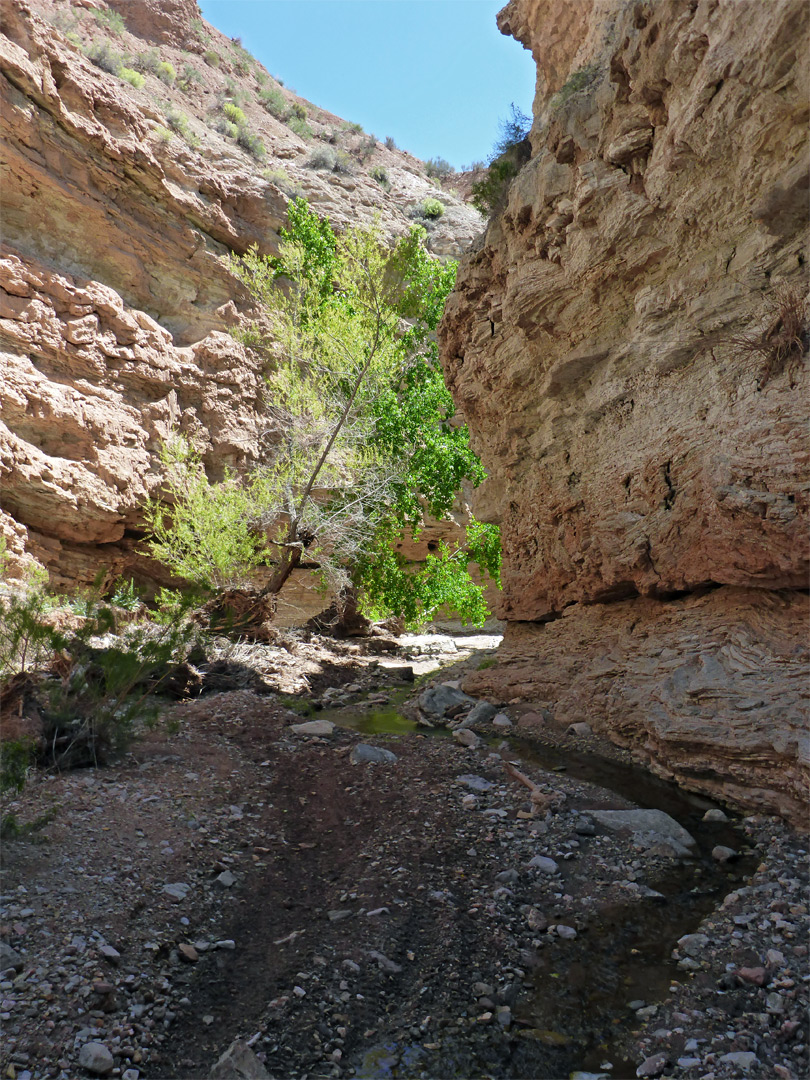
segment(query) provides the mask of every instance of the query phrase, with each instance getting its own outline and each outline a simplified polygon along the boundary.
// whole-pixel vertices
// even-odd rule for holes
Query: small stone
[[[210,1080],[269,1080],[269,1074],[262,1063],[245,1041],[235,1040],[221,1056],[208,1074]]]
[[[473,749],[477,748],[480,744],[480,739],[474,732],[465,728],[459,728],[453,731],[453,738],[461,745]]]
[[[190,885],[186,883],[172,883],[163,885],[163,892],[177,902],[185,899],[190,889]]]
[[[729,819],[722,809],[716,808],[708,809],[701,819],[705,822],[727,822]]]
[[[759,986],[764,986],[769,978],[765,967],[743,967],[736,970],[736,975],[744,981]]]
[[[508,869],[497,874],[495,878],[496,881],[505,884],[509,884],[517,882],[519,878],[518,870],[512,869]]]
[[[352,750],[350,759],[353,764],[372,763],[376,764],[381,763],[389,763],[397,760],[396,755],[391,751],[384,748],[362,743],[358,743]]]
[[[757,1062],[757,1055],[752,1052],[731,1052],[723,1055],[719,1059],[720,1062],[734,1065],[746,1071],[752,1068]]]
[[[572,735],[583,737],[592,735],[592,727],[586,722],[579,722],[570,724],[565,733]]]
[[[677,1059],[677,1065],[682,1068],[691,1068],[700,1065],[700,1058],[690,1057],[686,1056]]]
[[[466,810],[471,810],[475,809],[479,802],[474,794],[468,794],[463,797],[461,801],[462,807]]]
[[[235,941],[232,939],[223,939],[215,942],[214,947],[218,949],[222,949],[231,951],[235,950]]]
[[[781,951],[773,949],[767,949],[766,958],[769,965],[776,968],[781,967],[785,965],[785,959],[784,955]]]
[[[185,943],[180,943],[178,946],[178,952],[182,959],[189,963],[195,963],[200,959],[197,951],[191,944]]]
[[[536,855],[529,861],[528,866],[538,869],[541,872],[547,874],[555,874],[558,870],[558,865],[556,861],[547,857]]]
[[[0,941],[0,971],[4,971],[12,968],[16,971],[21,971],[24,965],[24,959],[21,954],[5,942]]]
[[[707,935],[699,933],[685,935],[679,939],[677,943],[679,950],[689,956],[695,956],[700,954],[705,949],[709,942]]]
[[[645,1007],[646,1003],[643,999],[635,999],[628,1003],[628,1009],[635,1012]]]
[[[323,719],[320,719],[291,725],[289,730],[298,735],[323,737],[331,735],[335,728],[335,724],[329,720]]]
[[[493,727],[505,729],[513,727],[513,721],[504,713],[498,713],[492,720]]]
[[[729,847],[721,845],[713,847],[711,854],[714,859],[719,862],[724,863],[736,858],[738,853],[733,849]]]
[[[230,888],[235,884],[236,878],[230,870],[225,870],[215,878],[215,884],[224,889]]]
[[[301,998],[306,997],[306,991],[300,986],[297,985],[293,987],[293,993],[296,997]]]
[[[328,921],[335,922],[341,921],[350,917],[354,914],[351,909],[332,909],[327,912]]]
[[[547,918],[538,908],[531,907],[526,916],[527,923],[530,929],[536,932],[543,932],[548,928],[549,922]]]
[[[489,791],[493,786],[492,782],[480,776],[468,774],[457,777],[457,782],[462,784],[472,791],[481,793]]]
[[[497,1021],[502,1028],[506,1029],[510,1027],[512,1022],[512,1016],[511,1009],[507,1006],[499,1006],[496,1011],[496,1017]]]
[[[81,1050],[79,1057],[79,1063],[81,1067],[97,1075],[107,1076],[114,1067],[114,1060],[112,1054],[106,1046],[97,1042],[86,1042]]]
[[[140,1074],[138,1069],[130,1068],[123,1071],[121,1080],[138,1080]]]
[[[574,830],[577,835],[586,836],[594,836],[596,833],[596,828],[592,820],[586,817],[579,817],[574,824]]]
[[[557,936],[565,940],[574,940],[577,936],[577,931],[572,927],[562,924],[557,924],[556,931]]]
[[[636,1076],[640,1078],[656,1077],[662,1074],[668,1064],[668,1059],[666,1053],[660,1053],[653,1056],[646,1058],[636,1070]]]

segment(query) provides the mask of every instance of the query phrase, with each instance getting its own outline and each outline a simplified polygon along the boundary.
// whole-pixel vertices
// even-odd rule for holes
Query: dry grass
[[[761,327],[757,330],[730,338],[728,342],[744,355],[761,358],[762,366],[759,373],[760,387],[787,369],[797,367],[808,348],[808,296],[800,287],[784,285],[776,289],[764,302]]]

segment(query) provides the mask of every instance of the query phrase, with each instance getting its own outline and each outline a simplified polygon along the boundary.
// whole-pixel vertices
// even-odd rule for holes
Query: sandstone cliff
[[[275,250],[290,194],[301,193],[336,225],[378,220],[389,237],[406,232],[418,201],[436,191],[421,162],[376,140],[283,88],[240,46],[201,21],[195,0],[129,0],[113,4],[1,0],[0,64],[3,246],[0,261],[0,524],[13,570],[34,557],[48,568],[53,585],[71,587],[92,580],[100,567],[135,578],[164,580],[160,570],[138,553],[142,504],[160,486],[159,447],[171,429],[195,435],[212,475],[251,464],[260,454],[264,393],[262,360],[226,334],[245,308],[244,291],[219,260],[228,250]],[[429,244],[438,255],[457,256],[482,225],[479,214],[445,191],[446,214],[429,228]],[[264,157],[243,146],[223,124],[223,104],[241,108],[251,135],[263,143]],[[340,153],[341,170],[312,167],[316,146]],[[291,598],[303,618],[313,611],[304,588]],[[374,166],[387,170],[388,188],[371,177]]]
[[[539,66],[530,157],[475,252],[465,258],[442,328],[444,369],[490,476],[476,502],[477,516],[501,523],[504,547],[502,616],[510,621],[499,666],[470,678],[467,689],[505,699],[543,700],[560,723],[585,718],[665,774],[738,802],[798,815],[807,780],[806,625],[808,487],[806,327],[787,344],[785,326],[806,295],[809,9],[802,0],[669,2],[514,0],[499,15],[500,26],[531,50]]]

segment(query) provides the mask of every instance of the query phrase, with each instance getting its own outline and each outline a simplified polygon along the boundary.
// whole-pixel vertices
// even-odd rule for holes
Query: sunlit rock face
[[[444,369],[489,474],[474,510],[503,527],[504,567],[501,612],[524,667],[512,661],[479,676],[474,686],[505,698],[545,696],[549,684],[566,703],[560,715],[588,719],[682,782],[745,803],[793,814],[807,776],[799,745],[806,726],[806,701],[793,683],[805,654],[806,612],[800,597],[808,582],[807,338],[790,341],[784,329],[806,292],[809,9],[801,0],[626,3],[604,0],[572,5],[556,0],[511,0],[498,22],[531,50],[539,66],[530,158],[476,250],[465,259],[441,329]],[[690,690],[702,661],[737,641],[746,661],[717,657],[710,689]],[[608,653],[607,694],[589,695],[577,672]],[[580,688],[562,692],[560,670]],[[681,668],[685,674],[662,691],[662,681]],[[667,675],[650,658],[665,650]]]
[[[266,389],[262,360],[226,333],[247,308],[243,289],[220,259],[228,250],[276,252],[290,192],[304,195],[336,227],[373,222],[392,240],[411,228],[413,207],[428,195],[441,195],[447,211],[429,230],[428,244],[440,257],[457,257],[483,225],[479,214],[449,193],[437,192],[418,160],[349,130],[344,122],[283,90],[287,102],[305,106],[312,138],[304,138],[261,106],[261,90],[275,84],[242,50],[201,20],[194,0],[123,0],[110,6],[79,3],[0,0],[0,70],[3,222],[0,279],[0,533],[6,540],[6,572],[20,572],[36,558],[49,570],[52,584],[65,589],[92,581],[99,569],[164,584],[168,576],[141,553],[142,505],[161,487],[160,447],[172,430],[194,437],[212,477],[250,466],[262,456]],[[102,44],[114,55],[145,55],[174,68],[174,82],[161,81],[148,67],[140,88],[91,63],[83,51]],[[237,92],[252,131],[261,137],[268,156],[260,162],[215,128],[224,100]],[[352,161],[352,171],[340,173],[310,167],[313,146],[329,145],[334,138]],[[305,619],[324,604],[304,574],[293,591],[289,620]],[[391,188],[385,189],[370,173],[374,165],[386,168]],[[187,135],[168,127],[171,115],[185,117]]]

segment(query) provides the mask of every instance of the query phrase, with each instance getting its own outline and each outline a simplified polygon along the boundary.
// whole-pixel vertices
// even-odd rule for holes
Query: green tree
[[[150,512],[153,553],[184,578],[222,588],[244,581],[262,563],[272,568],[262,594],[278,594],[304,556],[318,563],[326,586],[336,590],[360,589],[363,604],[372,614],[400,614],[415,624],[447,603],[467,619],[479,622],[487,616],[481,588],[473,583],[467,569],[471,559],[497,579],[497,530],[474,522],[467,545],[445,546],[420,569],[409,567],[393,553],[392,542],[406,530],[419,531],[425,511],[438,518],[448,516],[463,480],[478,484],[485,474],[470,447],[467,430],[454,419],[454,408],[439,367],[434,333],[455,277],[455,264],[443,266],[425,252],[424,230],[417,226],[391,250],[375,229],[355,228],[338,235],[301,200],[291,203],[278,259],[259,255],[255,248],[228,261],[273,327],[265,348],[279,358],[268,382],[278,437],[264,461],[242,482],[229,475],[222,484],[210,484],[198,458],[182,443],[169,452],[171,519],[154,507]]]

